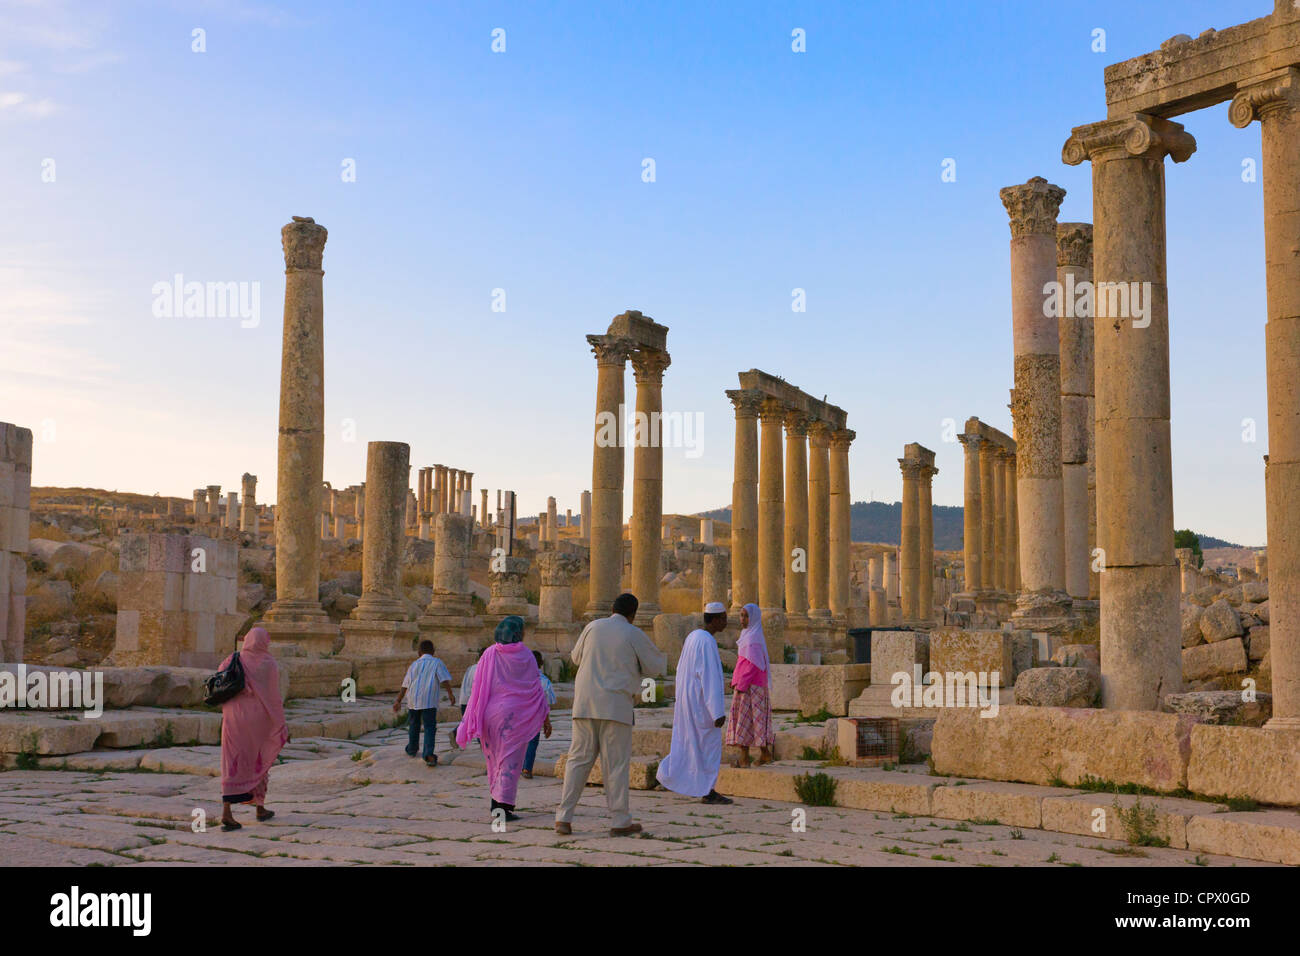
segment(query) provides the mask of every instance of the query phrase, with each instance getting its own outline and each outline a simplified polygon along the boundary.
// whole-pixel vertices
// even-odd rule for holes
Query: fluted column
[[[850,602],[851,504],[850,478],[848,454],[851,443],[856,436],[854,431],[847,429],[837,429],[830,435],[829,466],[829,513],[830,529],[829,552],[829,580],[828,597],[831,616],[837,620],[846,617]]]
[[[1060,347],[1062,475],[1064,526],[1065,587],[1072,600],[1089,600],[1093,574],[1090,570],[1093,535],[1095,531],[1095,483],[1090,490],[1089,461],[1093,438],[1094,393],[1093,328],[1091,310],[1079,307],[1078,295],[1092,280],[1092,225],[1087,223],[1060,223],[1057,228],[1057,278],[1061,294],[1058,323]]]
[[[1241,129],[1258,118],[1261,131],[1268,320],[1265,326],[1269,453],[1266,466],[1267,573],[1269,582],[1273,716],[1266,726],[1275,729],[1300,729],[1300,386],[1300,268],[1300,168],[1300,71],[1293,67],[1274,72],[1236,93],[1228,113],[1232,123]]]
[[[639,350],[631,356],[636,384],[637,439],[634,451],[633,508],[631,532],[632,589],[640,601],[639,614],[648,621],[660,612],[659,593],[662,563],[662,532],[663,456],[662,437],[656,425],[662,414],[662,376],[672,360],[667,352]],[[552,535],[556,535],[551,513]]]
[[[785,503],[783,461],[783,432],[785,408],[781,402],[767,397],[760,408],[761,438],[760,455],[758,544],[760,608],[779,611],[784,607],[785,595],[784,575],[785,569],[784,543]]]
[[[593,457],[590,591],[587,614],[593,617],[607,617],[620,590],[623,561],[623,523],[624,451],[619,412],[624,402],[624,366],[632,350],[629,341],[615,336],[588,335],[587,339],[596,355],[598,372]]]
[[[1047,305],[1048,290],[1056,280],[1056,218],[1066,191],[1036,176],[1024,184],[1003,188],[999,194],[1010,218],[1011,238],[1010,246],[1013,337],[1015,358],[1013,414],[1018,451],[1022,591],[1018,597],[1015,617],[1056,618],[1068,611],[1069,601],[1065,589],[1061,439],[1060,361],[1058,320]]]
[[[736,611],[747,603],[759,602],[758,543],[758,506],[759,455],[757,419],[762,400],[760,392],[730,389],[726,394],[735,408],[735,436],[734,451],[731,544],[732,606]]]
[[[1097,294],[1094,309],[1098,546],[1104,553],[1106,570],[1101,576],[1100,643],[1103,706],[1116,709],[1158,709],[1163,695],[1180,690],[1182,683],[1178,568],[1174,560],[1170,426],[1168,315],[1165,244],[1164,156],[1186,161],[1195,149],[1195,140],[1178,124],[1140,114],[1075,128],[1062,153],[1068,166],[1093,161],[1094,276],[1097,291],[1115,289],[1117,295]],[[1029,548],[1024,540],[1029,436],[1018,435],[1023,578],[1030,587]],[[1137,283],[1146,315],[1124,315],[1115,283]]]
[[[276,600],[263,619],[273,637],[285,636],[284,631],[322,632],[334,630],[319,601],[320,555],[319,521],[322,512],[324,391],[323,386],[323,251],[328,231],[309,218],[296,217],[281,230],[286,270],[279,419],[276,522]]]
[[[831,519],[830,510],[829,459],[830,426],[819,421],[809,424],[808,503],[808,597],[810,618],[829,619],[831,615],[829,604],[829,570],[830,554],[829,539]]]
[[[784,558],[785,564],[785,604],[788,617],[805,618],[808,612],[809,580],[808,568],[809,534],[807,440],[809,421],[801,411],[787,411],[785,419],[786,451],[785,470]],[[796,548],[801,553],[802,559],[796,566]]]
[[[965,592],[974,593],[981,589],[983,503],[980,478],[980,449],[985,440],[979,435],[968,431],[958,436],[963,446],[964,456],[963,548]]]

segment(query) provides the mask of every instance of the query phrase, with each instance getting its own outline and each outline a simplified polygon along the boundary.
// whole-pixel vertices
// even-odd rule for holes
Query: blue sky
[[[703,416],[702,455],[665,451],[664,510],[687,513],[730,502],[735,372],[761,367],[845,408],[858,437],[850,456],[854,500],[897,500],[902,445],[917,440],[938,451],[935,503],[961,504],[961,446],[941,441],[944,420],[977,416],[1008,431],[1012,365],[1007,220],[997,189],[1039,174],[1068,189],[1061,220],[1091,220],[1090,167],[1063,167],[1059,152],[1072,127],[1104,118],[1103,67],[1156,48],[1169,36],[1234,25],[1270,13],[1269,0],[1165,3],[577,3],[223,3],[0,3],[0,418],[37,429],[34,482],[182,495],[213,482],[235,490],[244,470],[260,475],[259,499],[274,500],[283,267],[278,230],[294,214],[325,224],[326,478],[337,486],[363,480],[367,440],[409,441],[414,465],[442,463],[475,471],[475,487],[514,487],[524,514],[544,509],[547,494],[573,509],[589,484],[596,367],[583,339],[629,308],[670,326],[664,408]],[[1242,182],[1242,160],[1259,158],[1259,129],[1234,130],[1222,106],[1182,118],[1200,145],[1189,163],[1167,166],[1175,522],[1247,544],[1264,543],[1264,268],[1261,184]],[[152,287],[180,272],[188,281],[260,283],[261,320],[155,317]],[[807,312],[791,312],[792,289],[806,289]],[[791,52],[793,29],[806,31],[807,53]],[[940,181],[946,158],[956,160],[957,182]],[[506,312],[492,311],[493,289],[505,289]],[[1243,441],[1243,419],[1257,422],[1257,441]],[[1091,51],[1096,28],[1106,30],[1106,52]],[[505,30],[506,52],[491,51],[495,28]],[[655,182],[642,182],[643,159],[655,160]],[[192,52],[194,29],[203,29],[206,52]]]

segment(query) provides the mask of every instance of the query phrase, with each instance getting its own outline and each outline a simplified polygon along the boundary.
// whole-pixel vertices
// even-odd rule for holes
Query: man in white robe
[[[656,779],[667,789],[686,795],[701,798],[705,804],[731,804],[730,799],[717,793],[714,788],[719,774],[723,745],[722,729],[726,718],[724,682],[720,656],[714,635],[724,630],[727,624],[726,608],[719,602],[712,602],[705,607],[704,629],[695,629],[686,639],[677,666],[675,678],[675,699],[670,752],[659,765]]]

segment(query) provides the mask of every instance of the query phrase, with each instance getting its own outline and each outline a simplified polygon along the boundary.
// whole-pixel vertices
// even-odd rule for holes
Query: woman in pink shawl
[[[503,619],[496,629],[492,646],[488,647],[478,662],[470,696],[462,721],[456,732],[457,744],[462,748],[477,736],[486,759],[492,812],[502,809],[508,822],[519,819],[514,813],[518,784],[528,744],[542,730],[549,739],[552,729],[549,719],[549,708],[532,651],[522,642],[524,622],[521,617],[512,615]]]
[[[740,768],[750,767],[749,747],[758,746],[760,750],[758,765],[771,762],[775,736],[771,720],[769,689],[769,662],[765,638],[761,624],[761,610],[755,603],[744,605],[740,615],[742,631],[737,644],[738,660],[731,682],[733,690],[730,718],[727,723],[726,745],[741,747]]]
[[[252,802],[256,808],[256,817],[259,822],[269,820],[275,814],[264,807],[270,769],[283,746],[289,739],[280,691],[276,661],[269,652],[269,634],[264,628],[254,627],[246,636],[239,656],[245,675],[245,689],[222,705],[221,758],[223,805],[222,830],[228,832],[242,827],[233,817],[233,804]],[[232,655],[219,665],[225,669],[231,661]]]

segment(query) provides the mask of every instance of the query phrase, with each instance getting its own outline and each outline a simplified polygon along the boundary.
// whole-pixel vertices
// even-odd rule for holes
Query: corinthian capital
[[[1066,165],[1075,166],[1086,160],[1096,161],[1125,156],[1161,159],[1166,153],[1176,162],[1184,162],[1195,152],[1196,144],[1194,137],[1187,133],[1181,124],[1144,114],[1136,113],[1129,117],[1104,121],[1074,128],[1062,151],[1062,160]]]
[[[661,384],[664,372],[671,363],[670,355],[665,351],[641,349],[633,353],[631,357],[635,379],[638,384]]]
[[[1038,234],[1055,235],[1057,215],[1065,194],[1064,188],[1048,183],[1043,177],[1034,177],[1024,184],[1006,187],[1000,190],[999,195],[1010,217],[1010,229],[1014,238]]]
[[[285,259],[286,271],[301,270],[322,270],[323,250],[327,237],[327,229],[317,224],[312,218],[294,216],[292,222],[282,227],[282,245]]]
[[[831,435],[831,446],[837,449],[842,449],[847,450],[851,443],[856,437],[856,432],[846,428],[834,430]]]
[[[1241,87],[1231,101],[1228,120],[1237,128],[1243,128],[1272,110],[1281,109],[1295,109],[1300,103],[1300,71],[1292,66],[1269,74],[1254,83]]]
[[[634,350],[634,344],[628,339],[619,336],[605,335],[586,335],[587,340],[596,358],[598,366],[609,365],[614,365],[622,368]]]
[[[726,390],[727,396],[734,406],[736,417],[740,419],[757,417],[761,407],[763,397],[760,391],[747,389]]]
[[[1092,265],[1093,227],[1091,223],[1060,223],[1057,227],[1057,266],[1080,265]]]

